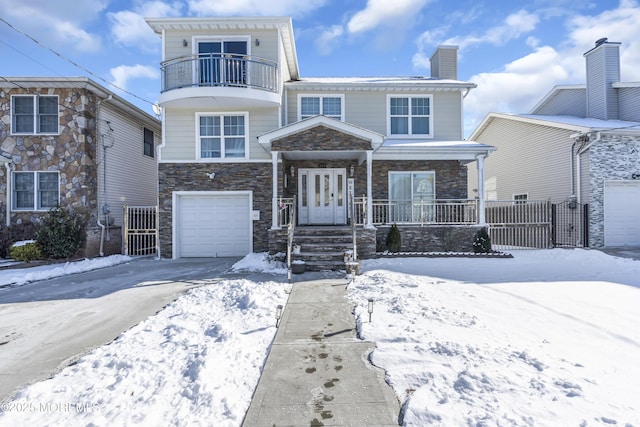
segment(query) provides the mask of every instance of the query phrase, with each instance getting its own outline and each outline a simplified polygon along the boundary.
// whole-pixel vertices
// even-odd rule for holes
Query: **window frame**
[[[60,171],[12,171],[11,177],[12,187],[12,192],[11,211],[20,212],[45,212],[59,205],[60,203]],[[31,174],[33,177],[32,189],[33,197],[33,205],[29,207],[17,207],[18,198],[17,195],[16,175],[24,175]],[[56,181],[57,200],[55,206],[42,206],[42,191],[52,191],[50,190],[40,190],[40,174],[55,174],[57,178]]]
[[[155,158],[155,132],[151,129],[144,126],[143,129],[143,155],[151,158]],[[150,134],[150,142],[147,138],[149,132]]]
[[[513,194],[512,195],[512,199],[514,204],[526,204],[528,201],[528,193],[515,193]]]
[[[319,115],[324,115],[327,117],[337,119],[337,115],[328,115],[324,114],[324,107],[323,100],[326,98],[340,98],[340,108],[341,108],[339,121],[345,122],[345,94],[329,94],[307,93],[299,93],[297,96],[297,121],[303,120],[302,109],[302,98],[319,98],[320,111]],[[311,115],[306,117],[307,118],[317,116],[315,115]]]
[[[396,94],[387,94],[386,110],[387,126],[387,133],[388,137],[397,138],[434,138],[434,133],[433,117],[434,115],[433,110],[434,106],[432,94],[418,95]],[[391,115],[391,98],[403,98],[408,99],[408,115]],[[407,117],[408,133],[404,134],[391,134],[391,121],[392,117]],[[429,99],[429,115],[416,115],[412,114],[412,99]],[[417,117],[427,117],[428,119],[429,133],[423,134],[413,133],[412,119]]]
[[[196,159],[200,161],[213,162],[219,162],[223,161],[230,162],[249,159],[249,112],[199,112],[195,114],[196,140]],[[201,117],[220,117],[220,127],[221,131],[220,138],[220,157],[202,157],[202,138],[210,138],[210,135],[201,136],[201,128],[200,121]],[[224,135],[224,117],[244,117],[244,135]],[[244,138],[244,156],[240,157],[227,157],[225,154],[226,149],[225,139],[241,138],[240,137]]]
[[[60,131],[60,118],[59,95],[21,94],[12,94],[10,103],[11,113],[11,135],[36,135],[40,136],[51,135],[59,135]],[[33,117],[32,125],[34,130],[26,132],[21,132],[17,130],[16,119],[15,98],[31,98],[32,102],[31,108],[33,113],[29,115]],[[53,116],[53,114],[41,114],[39,111],[39,104],[35,101],[40,98],[54,98],[56,107],[56,127],[55,131],[49,132],[42,132],[39,130],[41,126],[41,116]]]
[[[411,216],[409,223],[426,222],[419,220],[416,210],[416,201],[420,198],[416,195],[414,190],[416,186],[414,182],[414,176],[417,174],[423,174],[431,176],[432,186],[432,192],[431,197],[426,200],[427,205],[424,204],[425,200],[423,199],[422,204],[417,206],[423,206],[432,205],[436,198],[436,170],[390,170],[388,173],[388,179],[387,198],[391,207],[395,201],[395,203],[401,203],[398,206],[410,204],[411,208],[410,214]],[[396,199],[392,197],[392,175],[409,175],[411,192],[409,200],[405,199]],[[400,207],[400,214],[406,221],[407,215],[406,208]]]

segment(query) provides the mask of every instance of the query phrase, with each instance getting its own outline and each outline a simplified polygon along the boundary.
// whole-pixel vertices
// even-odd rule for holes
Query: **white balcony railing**
[[[161,64],[162,80],[162,92],[189,87],[249,87],[274,92],[278,90],[278,68],[276,62],[254,56],[231,54],[201,54],[184,56],[165,61]]]

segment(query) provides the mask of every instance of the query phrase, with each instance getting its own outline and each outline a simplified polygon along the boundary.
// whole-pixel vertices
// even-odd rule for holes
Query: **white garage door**
[[[605,246],[640,246],[640,182],[636,181],[610,181],[605,183],[604,202],[604,242]]]
[[[228,194],[220,193],[213,195],[199,195],[195,196],[183,195],[178,198],[178,212],[177,237],[180,257],[211,257],[242,256],[246,255],[252,251],[250,204],[249,194]]]

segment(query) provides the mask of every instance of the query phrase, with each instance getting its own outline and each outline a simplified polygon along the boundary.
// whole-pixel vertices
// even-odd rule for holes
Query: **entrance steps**
[[[307,271],[340,270],[345,270],[344,256],[345,252],[353,249],[352,230],[350,226],[296,226],[293,242],[294,246],[300,246],[300,252],[291,255],[293,260],[301,260],[305,261]]]

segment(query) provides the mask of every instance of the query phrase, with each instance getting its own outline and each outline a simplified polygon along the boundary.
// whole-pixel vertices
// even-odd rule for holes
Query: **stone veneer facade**
[[[620,134],[611,134],[603,133],[600,141],[592,145],[589,152],[589,246],[595,248],[604,247],[604,188],[606,180],[631,180],[635,174],[640,174],[640,137]]]
[[[97,197],[98,187],[96,156],[96,118],[97,98],[91,91],[81,88],[31,88],[27,90],[18,88],[9,90],[0,90],[0,155],[12,159],[14,171],[59,171],[61,206],[73,208],[87,222],[88,234],[88,247],[92,247],[91,238],[95,233],[97,214]],[[59,106],[59,135],[11,135],[11,95],[57,95]],[[37,221],[44,211],[11,211],[11,225]],[[7,206],[6,193],[8,176],[3,166],[0,170],[0,218],[5,218]],[[91,250],[85,249],[83,255],[92,256]],[[116,253],[120,253],[119,246]]]

